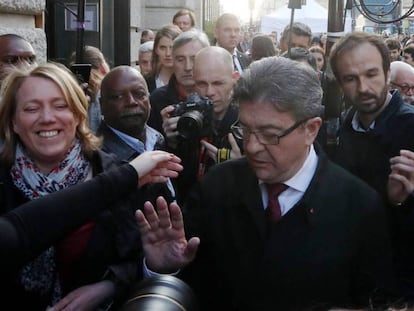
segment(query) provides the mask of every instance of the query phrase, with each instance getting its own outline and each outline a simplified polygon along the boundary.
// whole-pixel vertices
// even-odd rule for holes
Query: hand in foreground
[[[404,202],[407,198],[414,190],[414,152],[407,150],[400,150],[400,156],[397,156],[390,159],[391,167],[391,172],[388,179],[387,189],[389,202],[392,204],[396,204]]]
[[[113,283],[109,281],[102,281],[97,283],[80,287],[76,289],[68,294],[52,307],[47,309],[46,311],[90,311],[97,310],[100,305],[110,298],[114,294],[115,290]]]
[[[232,133],[228,133],[228,140],[231,146],[230,157],[229,159],[237,159],[241,157],[242,157],[242,155],[239,147]],[[216,162],[217,162],[217,158],[218,148],[212,144],[204,140],[201,140],[201,144],[206,148],[206,152],[208,156],[214,160]]]
[[[185,237],[184,227],[182,214],[179,206],[175,203],[170,203],[169,209],[164,197],[159,197],[156,202],[157,208],[157,213],[150,202],[146,202],[144,206],[145,215],[141,210],[137,210],[136,214],[136,218],[140,231],[147,267],[151,270],[158,273],[172,273],[184,267],[194,259],[200,242],[199,238],[194,237],[187,241]]]
[[[174,178],[178,176],[178,172],[180,172],[183,168],[180,163],[181,159],[171,153],[169,153],[162,151],[159,150],[155,151],[148,151],[143,153],[130,162],[137,172],[139,176],[139,186],[152,182],[153,183],[161,183],[166,182],[170,178]]]

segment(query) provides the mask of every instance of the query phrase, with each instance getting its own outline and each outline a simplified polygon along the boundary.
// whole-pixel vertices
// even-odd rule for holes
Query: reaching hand
[[[173,154],[158,150],[156,151],[148,151],[143,153],[130,162],[137,172],[139,176],[139,185],[141,186],[147,183],[153,182],[157,183],[161,183],[166,182],[169,178],[173,178],[177,177],[179,172],[183,169],[182,165],[180,164],[181,160]]]
[[[243,156],[240,149],[232,133],[228,133],[228,140],[230,144],[230,157],[226,159],[237,159]],[[210,143],[204,140],[201,140],[201,145],[205,148],[206,152],[207,155],[216,162],[217,162],[218,154],[219,150],[217,147]]]
[[[167,203],[163,197],[159,197],[156,202],[157,208],[157,213],[150,202],[145,203],[144,207],[145,215],[140,209],[136,213],[136,218],[141,233],[141,237],[146,260],[147,267],[151,270],[158,273],[170,273],[175,272],[190,263],[195,257],[200,242],[199,238],[194,237],[187,241],[185,236],[183,220],[182,214],[179,206],[175,203],[171,203],[168,209]]]
[[[391,167],[391,172],[388,179],[387,189],[388,191],[388,198],[390,203],[393,204],[404,202],[407,198],[414,190],[414,152],[406,150],[400,150],[400,156],[397,156],[390,159]]]
[[[231,133],[228,134],[228,138],[231,148],[230,160],[231,159],[237,159],[242,157],[243,156],[239,147],[235,139],[233,134]]]
[[[214,160],[216,163],[217,159],[217,156],[218,148],[212,144],[204,140],[200,140],[201,144],[205,149],[205,153],[206,151],[207,156]]]

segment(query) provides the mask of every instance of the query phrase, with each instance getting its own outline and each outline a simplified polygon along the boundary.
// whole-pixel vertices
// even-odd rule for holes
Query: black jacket
[[[257,178],[245,159],[224,162],[213,167],[190,195],[184,209],[184,221],[188,237],[199,236],[201,242],[195,261],[182,271],[182,277],[196,292],[203,310],[302,310],[319,307],[326,310],[332,307],[345,307],[368,306],[369,297],[377,295],[385,299],[386,288],[392,287],[393,281],[391,270],[391,250],[384,209],[376,192],[360,180],[328,160],[323,154],[319,153],[317,170],[302,199],[271,229],[266,228],[265,212]]]
[[[386,185],[391,171],[389,158],[399,155],[400,149],[406,149],[414,151],[414,107],[404,104],[397,91],[395,91],[389,104],[375,120],[375,128],[367,132],[357,132],[353,130],[351,122],[356,110],[351,110],[346,117],[339,133],[339,144],[336,156],[337,163],[375,188],[384,200],[385,204],[388,204]],[[401,207],[388,206],[388,220],[391,226],[396,268],[401,289],[401,295],[405,295],[410,301],[414,302],[414,266],[413,262],[414,254],[414,211],[414,199],[411,195]]]

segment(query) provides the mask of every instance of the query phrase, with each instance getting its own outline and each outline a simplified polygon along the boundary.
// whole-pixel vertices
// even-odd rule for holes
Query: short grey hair
[[[282,57],[275,56],[261,59],[252,63],[247,70],[244,71],[236,85],[233,96],[235,101],[241,105],[245,102],[250,102],[256,104],[268,103],[273,105],[276,109],[282,112],[290,112],[296,121],[300,121],[321,115],[323,110],[322,107],[322,89],[316,73],[308,65]]]
[[[148,41],[140,45],[138,52],[141,53],[151,52],[153,51],[154,41]]]
[[[409,64],[402,61],[394,61],[390,63],[390,82],[394,82],[395,81],[397,76],[402,73],[409,73],[412,75],[414,75],[414,68],[410,65]]]
[[[188,43],[193,41],[195,42],[199,42],[203,48],[206,47],[210,46],[210,43],[207,35],[203,32],[199,30],[195,29],[180,33],[174,40],[173,43],[172,52],[174,53],[175,50],[180,47]]]

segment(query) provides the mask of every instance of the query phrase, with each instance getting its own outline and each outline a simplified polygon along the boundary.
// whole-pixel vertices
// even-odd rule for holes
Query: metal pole
[[[328,6],[328,19],[326,51],[326,55],[329,55],[330,50],[333,45],[338,39],[344,35],[344,8],[345,8],[343,0],[330,0]]]
[[[291,8],[291,14],[290,23],[289,30],[290,28],[288,35],[288,56],[290,59],[291,55],[291,51],[292,35],[292,31],[294,19],[294,14],[295,8]]]
[[[335,153],[338,142],[338,138],[337,134],[340,126],[340,119],[343,99],[342,92],[329,65],[326,71],[325,70],[324,78],[322,82],[324,93],[323,103],[324,105],[324,121],[326,128],[326,151],[329,155],[333,155]],[[328,57],[331,49],[334,44],[340,37],[344,36],[344,0],[330,0],[328,7],[328,24],[327,35],[326,50],[325,52]]]
[[[84,20],[85,14],[85,0],[78,0],[77,24],[77,36],[76,57],[76,62],[78,63],[82,63],[83,61],[84,40],[84,34],[85,24]]]

